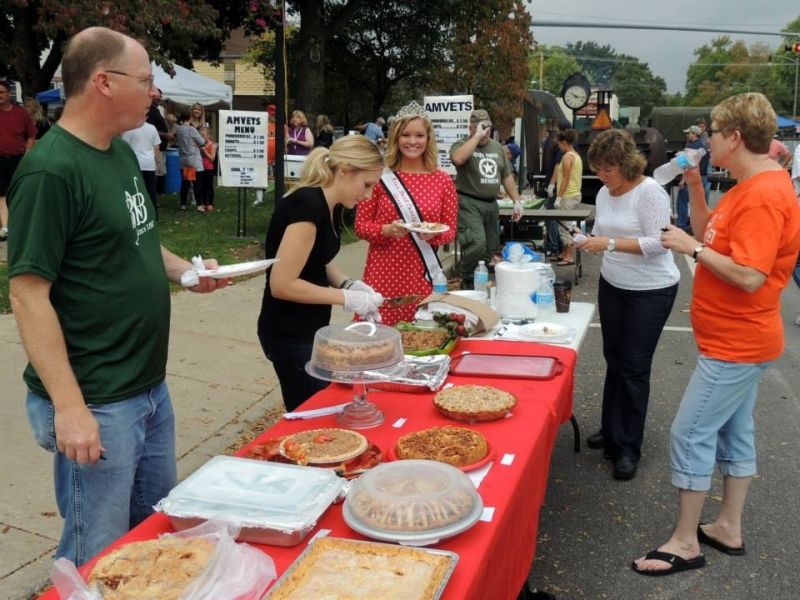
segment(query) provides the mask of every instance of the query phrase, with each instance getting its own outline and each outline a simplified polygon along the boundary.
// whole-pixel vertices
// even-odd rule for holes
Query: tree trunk
[[[323,20],[323,14],[322,3],[317,0],[303,0],[298,3],[301,17],[301,25],[295,63],[297,70],[295,90],[295,107],[309,115],[315,115],[321,112],[325,112],[324,102],[325,88],[325,49],[329,30]]]

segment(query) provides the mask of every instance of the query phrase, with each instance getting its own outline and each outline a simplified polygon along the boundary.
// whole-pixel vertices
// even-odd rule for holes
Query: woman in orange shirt
[[[671,428],[672,484],[679,489],[679,513],[674,533],[664,545],[633,562],[632,568],[640,574],[658,576],[705,566],[700,543],[732,556],[745,554],[741,523],[746,498],[756,467],[755,429],[753,415],[760,380],[767,368],[783,351],[783,325],[780,312],[780,294],[790,278],[800,246],[800,210],[787,172],[767,156],[777,118],[767,98],[759,93],[746,93],[727,98],[713,109],[709,135],[712,163],[729,171],[738,182],[711,211],[706,205],[702,181],[696,168],[685,172],[691,203],[691,225],[697,239],[670,225],[662,236],[663,246],[692,257],[697,261],[691,307],[691,320],[700,355]],[[719,513],[713,523],[699,523],[715,464],[723,476],[723,498]]]

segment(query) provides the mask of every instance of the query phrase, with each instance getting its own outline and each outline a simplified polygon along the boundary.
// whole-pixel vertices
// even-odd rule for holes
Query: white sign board
[[[440,168],[451,175],[455,175],[456,171],[450,160],[450,148],[457,141],[468,136],[469,118],[474,106],[472,95],[459,95],[457,96],[426,96],[423,101],[426,111],[430,114],[434,130],[436,134],[436,141],[438,149],[438,162]]]
[[[265,112],[220,110],[219,114],[220,132],[219,153],[221,176],[221,185],[225,187],[266,188],[268,181],[267,146],[268,114]]]

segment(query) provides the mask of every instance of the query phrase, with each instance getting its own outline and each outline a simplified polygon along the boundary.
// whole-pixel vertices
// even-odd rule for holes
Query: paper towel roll
[[[547,266],[536,263],[513,263],[505,261],[495,265],[495,275],[497,291],[496,301],[497,305],[496,309],[502,318],[521,318],[532,319],[536,317],[538,312],[533,298],[538,282],[538,273],[541,268]]]

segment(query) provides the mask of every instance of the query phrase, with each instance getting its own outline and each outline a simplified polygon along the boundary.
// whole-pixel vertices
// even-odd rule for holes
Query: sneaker
[[[252,206],[258,206],[262,204],[263,204],[263,200],[258,200],[257,198],[252,204]]]
[[[8,229],[7,227],[3,227],[1,228],[0,229],[0,241],[6,241],[8,236]]]
[[[180,210],[182,211],[186,211],[187,209],[186,205],[181,205]]]
[[[206,210],[206,208],[202,205],[198,205],[197,207],[197,211],[201,212],[205,212]]]

